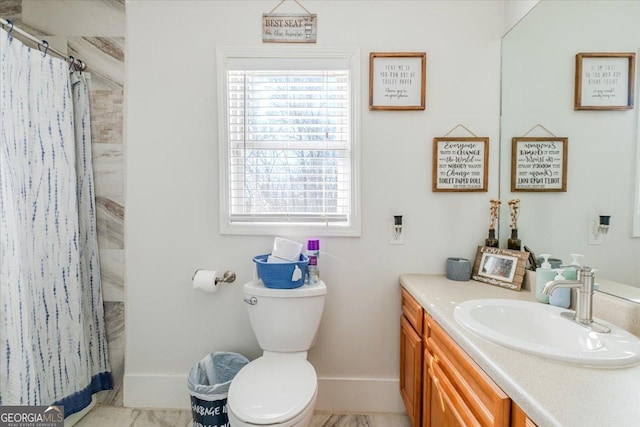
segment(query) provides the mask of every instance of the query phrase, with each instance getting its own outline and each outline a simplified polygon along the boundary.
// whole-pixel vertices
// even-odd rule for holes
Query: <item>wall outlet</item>
[[[597,232],[598,222],[594,220],[590,222],[588,232],[588,244],[591,245],[602,245],[604,242],[604,235],[602,234],[598,234]]]
[[[389,225],[389,229],[390,239],[389,244],[394,245],[400,245],[404,244],[405,225],[404,224],[400,234],[396,236],[395,230],[395,226],[393,221],[390,221]]]

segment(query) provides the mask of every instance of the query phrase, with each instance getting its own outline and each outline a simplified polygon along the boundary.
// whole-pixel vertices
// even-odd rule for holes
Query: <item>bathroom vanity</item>
[[[591,368],[562,363],[509,349],[479,337],[457,323],[453,316],[456,304],[473,299],[496,298],[535,301],[535,296],[527,289],[518,292],[473,281],[464,282],[452,281],[441,275],[401,274],[400,281],[402,297],[400,390],[409,416],[414,427],[475,425],[486,426],[580,426],[640,426],[640,365],[624,368]],[[595,300],[594,311],[599,303]]]

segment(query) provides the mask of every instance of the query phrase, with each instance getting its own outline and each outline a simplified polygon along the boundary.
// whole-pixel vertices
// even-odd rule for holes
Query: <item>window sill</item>
[[[298,236],[337,237],[361,237],[361,231],[360,226],[330,227],[308,224],[310,225],[294,224],[220,224],[220,234],[225,235],[257,235],[275,235]]]

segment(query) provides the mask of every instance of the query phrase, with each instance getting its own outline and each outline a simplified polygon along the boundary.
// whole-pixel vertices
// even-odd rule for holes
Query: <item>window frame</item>
[[[360,84],[361,80],[360,65],[361,59],[359,49],[318,49],[308,50],[296,48],[216,48],[217,59],[218,123],[219,171],[219,234],[244,235],[277,235],[349,236],[356,237],[361,235],[360,168]],[[226,78],[229,61],[236,59],[253,59],[257,60],[287,58],[323,59],[348,61],[351,76],[350,85],[351,118],[350,131],[351,135],[350,160],[351,175],[349,225],[297,223],[266,223],[262,221],[250,222],[231,222],[229,212],[229,177],[228,102]]]

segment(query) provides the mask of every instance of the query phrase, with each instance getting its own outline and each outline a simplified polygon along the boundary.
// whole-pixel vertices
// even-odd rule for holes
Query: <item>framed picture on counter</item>
[[[520,291],[524,280],[526,262],[529,255],[527,252],[483,246],[478,246],[477,253],[472,272],[472,279],[477,281]]]
[[[481,137],[442,137],[433,139],[432,192],[487,192],[489,138]]]
[[[578,53],[576,57],[574,110],[628,110],[634,107],[635,52],[628,53]]]
[[[426,94],[426,52],[401,52],[397,53],[379,52],[371,52],[369,68],[369,110],[424,110]]]

